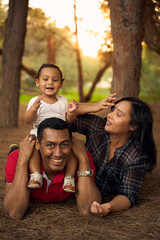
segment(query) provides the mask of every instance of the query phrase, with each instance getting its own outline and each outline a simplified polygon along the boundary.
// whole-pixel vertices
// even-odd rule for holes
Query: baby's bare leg
[[[29,162],[29,168],[31,173],[34,173],[35,171],[41,174],[41,166],[40,168],[41,164],[41,160],[40,155],[38,149],[37,151],[35,147],[31,158]]]
[[[65,175],[66,176],[70,175],[74,177],[77,169],[77,163],[78,165],[77,160],[73,153],[71,153],[71,155],[67,162],[66,166],[66,170]]]
[[[73,153],[72,153],[70,157],[67,162],[66,166],[66,170],[65,175],[63,187],[64,191],[68,192],[75,193],[76,190],[75,185],[75,178],[74,178],[77,168],[77,160]]]
[[[28,187],[33,189],[40,188],[42,186],[43,182],[43,178],[41,174],[41,159],[39,151],[34,148],[34,150],[31,158],[29,164],[29,168],[31,173],[30,175],[30,179],[28,185]]]

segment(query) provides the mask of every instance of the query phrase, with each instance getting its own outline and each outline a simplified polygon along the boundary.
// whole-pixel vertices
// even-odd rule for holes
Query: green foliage
[[[48,30],[46,26],[46,22],[48,19],[45,15],[43,11],[40,9],[34,9],[30,8],[28,13],[27,24],[27,32],[25,40],[25,48],[23,58],[23,63],[27,66],[37,70],[42,63],[46,62],[47,48],[47,42]]]
[[[4,34],[5,20],[7,16],[7,6],[3,5],[2,6],[2,1],[0,1],[0,48],[2,48],[2,44],[4,39]]]
[[[91,82],[92,82],[95,77],[95,75],[100,67],[100,63],[98,59],[97,58],[93,58],[88,56],[89,57],[83,57],[83,66],[82,64],[83,70],[83,75],[84,83]]]
[[[78,75],[77,68],[76,55],[74,49],[74,42],[72,42],[72,34],[67,27],[63,29],[57,29],[55,24],[48,21],[49,20],[41,9],[29,9],[27,28],[27,33],[25,41],[25,49],[23,57],[23,64],[37,71],[42,63],[46,62],[48,53],[47,50],[47,42],[49,34],[53,34],[55,40],[56,60],[56,64],[62,68],[65,78],[63,89],[60,94],[63,94],[70,101],[73,99],[79,101],[77,83]],[[146,101],[160,101],[160,60],[159,55],[151,51],[144,47],[143,50],[142,61],[143,59],[142,69],[140,91],[139,97]],[[83,55],[82,60],[82,65],[84,81],[84,90],[85,94],[89,91],[89,86],[94,79],[98,70],[101,66],[101,63],[98,58],[84,57]],[[40,93],[35,86],[35,80],[25,72],[22,70],[21,91],[20,101],[26,103],[32,97]],[[4,35],[4,25],[7,14],[7,7],[2,5],[0,0],[0,47],[1,49]],[[100,89],[97,87],[94,92],[92,97],[91,102],[96,102],[106,97],[110,93],[109,89]],[[108,68],[102,78],[107,82],[110,82],[112,75],[112,69]],[[1,69],[0,71],[0,81],[1,79]],[[2,57],[0,61],[1,66]]]
[[[146,101],[160,101],[160,62],[160,58],[158,54],[154,52],[149,50],[147,47],[143,47],[142,60],[142,68],[140,86],[140,95],[139,93],[140,98],[141,98]]]

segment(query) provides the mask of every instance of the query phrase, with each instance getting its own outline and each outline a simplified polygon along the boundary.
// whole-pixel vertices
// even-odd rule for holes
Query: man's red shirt
[[[43,182],[43,186],[41,188],[32,190],[31,188],[31,192],[30,199],[42,202],[60,202],[70,197],[73,194],[64,191],[63,188],[63,183],[65,175],[65,170],[62,171],[55,176],[52,181],[49,180],[46,175],[42,167]],[[15,171],[16,169],[19,152],[19,150],[14,150],[8,157],[7,162],[5,168],[5,176],[6,182],[13,182]],[[93,178],[95,178],[95,169],[94,165],[93,160],[90,153],[87,153],[89,158],[91,170],[92,168],[94,173],[93,175]],[[29,170],[28,172],[28,177],[29,175]]]

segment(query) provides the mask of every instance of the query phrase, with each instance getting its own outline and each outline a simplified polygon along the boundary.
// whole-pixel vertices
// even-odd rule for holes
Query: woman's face
[[[127,136],[131,133],[129,132],[134,130],[134,127],[130,125],[131,113],[131,103],[127,101],[123,101],[116,104],[108,115],[106,124],[105,129],[110,135],[114,134],[115,135]]]

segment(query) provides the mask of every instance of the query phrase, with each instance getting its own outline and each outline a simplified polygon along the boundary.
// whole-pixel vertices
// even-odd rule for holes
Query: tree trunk
[[[3,71],[2,78],[2,84],[1,107],[1,118],[0,127],[17,127],[18,123],[19,98],[20,86],[21,68],[21,64],[24,47],[24,40],[26,32],[26,23],[28,8],[28,0],[9,0],[9,6],[8,17],[6,23],[5,38],[3,46],[3,58],[2,67]]]
[[[158,7],[158,0],[157,3],[152,1],[153,0],[147,0],[146,3],[145,13],[144,18],[144,22],[145,32],[144,41],[150,49],[160,54],[160,38],[159,27],[160,21],[158,17],[158,12],[156,17],[156,14],[155,7],[159,8],[160,6],[160,2]]]
[[[75,48],[77,60],[78,72],[78,88],[79,92],[80,102],[84,102],[83,87],[83,80],[82,69],[81,58],[81,54],[78,41],[78,29],[77,22],[76,7],[76,0],[74,0],[74,14],[75,28],[76,44],[76,48]]]
[[[112,67],[113,65],[113,77],[111,91],[116,93],[117,91],[118,97],[127,96],[133,96],[137,97],[139,93],[140,84],[141,62],[141,56],[142,48],[141,43],[143,39],[144,32],[143,21],[143,15],[145,7],[145,0],[109,0],[110,7],[111,25],[113,40],[114,47],[113,58]]]
[[[55,64],[55,42],[54,37],[52,32],[51,35],[48,36],[48,62],[50,63]]]

